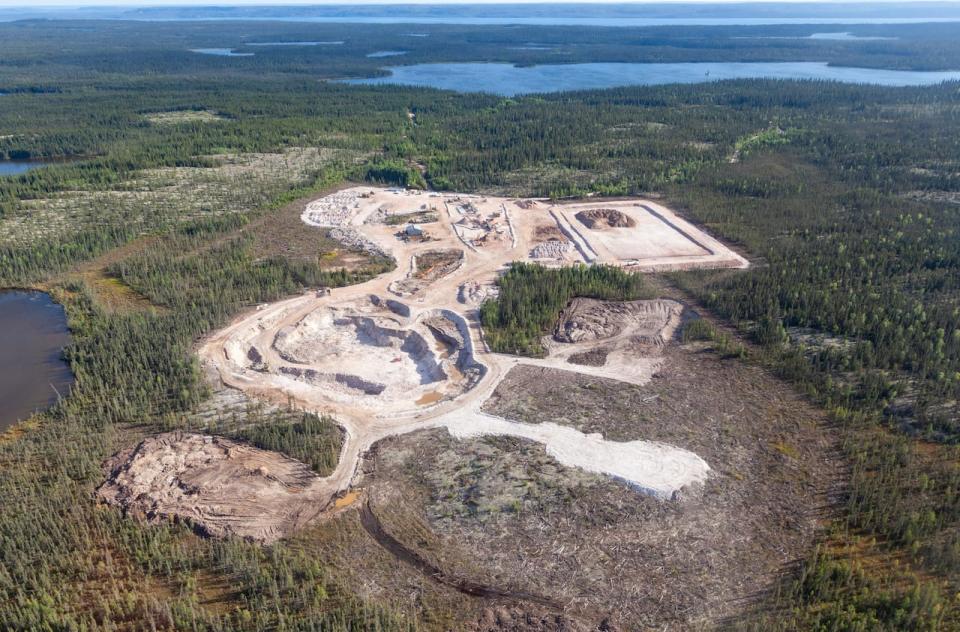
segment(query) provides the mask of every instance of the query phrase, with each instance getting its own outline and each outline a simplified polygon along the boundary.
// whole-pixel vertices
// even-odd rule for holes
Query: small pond
[[[39,161],[0,160],[0,177],[7,176],[13,176],[22,174],[32,170],[46,166],[51,163]]]
[[[33,291],[5,290],[0,292],[0,432],[35,412],[48,408],[58,400],[58,394],[65,397],[69,392],[73,379],[70,369],[62,355],[62,350],[71,340],[63,307],[55,303],[48,294]]]

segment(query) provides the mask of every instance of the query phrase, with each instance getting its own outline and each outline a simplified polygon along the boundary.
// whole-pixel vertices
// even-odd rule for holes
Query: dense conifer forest
[[[211,396],[191,350],[202,337],[252,306],[320,286],[339,286],[370,278],[393,264],[373,258],[347,265],[320,248],[294,256],[262,245],[291,241],[275,218],[289,205],[350,180],[465,191],[550,196],[653,194],[739,249],[753,264],[750,270],[674,273],[657,278],[705,310],[722,331],[701,324],[685,333],[692,339],[718,340],[728,361],[757,363],[789,381],[825,409],[842,437],[837,450],[849,478],[816,549],[728,627],[764,630],[934,630],[960,627],[960,141],[960,89],[956,83],[923,88],[884,88],[831,83],[751,80],[517,97],[328,83],[322,79],[374,74],[382,64],[365,53],[405,46],[405,62],[479,60],[543,63],[547,52],[509,48],[531,35],[500,27],[429,26],[430,39],[412,41],[401,26],[28,21],[0,26],[0,158],[52,160],[52,165],[0,180],[0,286],[48,289],[66,308],[75,342],[65,352],[77,379],[71,394],[51,410],[0,436],[0,628],[15,630],[145,629],[244,630],[433,630],[408,613],[355,594],[303,537],[264,548],[241,541],[202,540],[177,523],[147,528],[93,502],[103,460],[120,444],[159,430],[198,427],[194,412]],[[543,27],[535,40],[577,45],[563,61],[811,60],[884,67],[945,68],[960,58],[954,25],[859,26],[861,32],[902,38],[886,47],[787,39],[798,27],[676,28],[624,30]],[[553,272],[516,265],[501,279],[501,298],[482,308],[488,336],[498,350],[536,354],[540,335],[571,296],[646,297],[648,281],[603,268]],[[270,430],[254,424],[238,437],[303,459],[319,470],[330,467],[336,434],[318,418],[296,417]],[[254,57],[218,58],[189,53],[189,47],[243,47],[242,33],[260,41],[345,40],[331,47],[257,49]],[[299,177],[259,182],[229,169],[295,148],[310,150],[282,163]],[[202,602],[215,577],[230,585],[229,609],[209,608]],[[187,172],[198,177],[196,201],[172,180]]]

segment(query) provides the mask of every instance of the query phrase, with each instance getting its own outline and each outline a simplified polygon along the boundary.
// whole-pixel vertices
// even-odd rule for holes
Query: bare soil
[[[629,328],[633,339],[652,345],[662,345],[664,341],[664,333],[672,334],[670,323],[677,313],[679,305],[670,301],[650,300],[624,301],[603,301],[587,298],[574,298],[560,315],[553,336],[557,342],[574,343],[609,339],[619,335]]]
[[[220,437],[195,434],[169,433],[146,438],[134,448],[117,454],[104,465],[110,472],[106,482],[98,488],[97,495],[101,500],[120,507],[129,515],[152,521],[172,519],[185,520],[203,535],[222,536],[233,535],[260,542],[270,542],[290,534],[321,512],[326,503],[326,497],[313,491],[319,478],[307,465],[273,452],[261,450]]]
[[[439,250],[430,250],[416,255],[415,260],[416,269],[412,275],[415,279],[431,282],[448,275],[455,270],[462,264],[464,257],[463,251],[458,249],[443,249]]]

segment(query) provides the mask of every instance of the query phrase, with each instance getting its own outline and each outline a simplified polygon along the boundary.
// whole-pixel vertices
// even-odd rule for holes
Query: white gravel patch
[[[543,444],[549,454],[565,465],[580,468],[586,471],[603,474],[625,481],[644,493],[666,500],[673,498],[675,493],[687,486],[704,482],[710,471],[708,464],[695,453],[662,443],[645,441],[618,442],[605,440],[598,434],[585,434],[575,429],[550,422],[535,424],[520,423],[478,412],[459,411],[441,419],[453,437],[465,438],[483,435],[502,435],[526,438]]]

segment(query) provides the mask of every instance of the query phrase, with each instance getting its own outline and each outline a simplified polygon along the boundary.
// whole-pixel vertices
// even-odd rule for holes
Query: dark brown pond
[[[63,307],[57,304],[46,293],[27,291],[0,291],[0,432],[36,411],[46,409],[57,401],[58,395],[66,397],[73,381],[72,374],[62,355],[62,350],[71,340]]]

